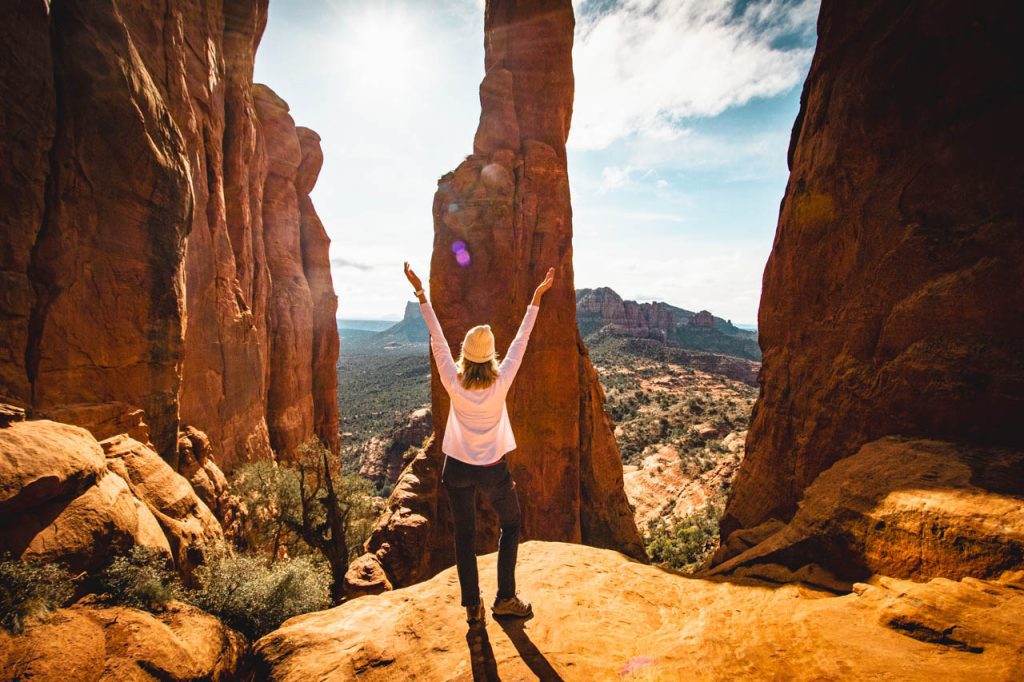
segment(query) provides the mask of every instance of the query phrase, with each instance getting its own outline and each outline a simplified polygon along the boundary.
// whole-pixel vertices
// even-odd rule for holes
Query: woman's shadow
[[[495,619],[510,639],[527,667],[543,682],[563,682],[563,678],[559,675],[530,639],[525,630],[525,622],[530,619],[516,619]],[[470,653],[474,681],[494,682],[500,680],[492,648],[484,625],[479,622],[470,625],[466,638]]]

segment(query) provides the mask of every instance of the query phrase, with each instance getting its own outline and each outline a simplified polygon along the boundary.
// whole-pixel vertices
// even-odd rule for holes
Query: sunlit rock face
[[[430,297],[455,354],[467,329],[482,322],[492,325],[500,353],[510,344],[535,289],[549,267],[556,267],[556,283],[544,298],[525,359],[507,399],[518,448],[508,456],[522,506],[524,538],[577,542],[617,549],[636,557],[645,556],[623,489],[621,460],[603,404],[603,393],[576,328],[572,260],[572,220],[565,150],[573,100],[572,45],[574,18],[569,0],[544,0],[524,3],[498,0],[487,3],[485,18],[486,74],[480,88],[481,115],[472,153],[458,168],[440,179],[433,207],[435,235],[429,282]],[[394,504],[368,543],[396,587],[425,578],[454,561],[448,502],[438,480],[443,456],[438,445],[413,461],[394,492],[408,503]],[[450,404],[435,371],[432,381],[435,444],[440,444]],[[481,505],[478,545],[482,549],[497,547],[497,522],[489,508]]]
[[[0,30],[5,48],[0,70],[6,104],[0,127],[0,150],[7,161],[0,173],[0,283],[0,343],[0,396],[44,414],[101,430],[93,435],[107,438],[111,424],[145,424],[156,451],[173,463],[180,420],[207,432],[222,466],[271,454],[272,443],[285,455],[313,433],[337,448],[335,364],[337,344],[326,237],[308,198],[319,168],[316,136],[296,129],[282,101],[283,116],[259,117],[254,98],[253,61],[267,15],[267,2],[185,3],[158,7],[149,2],[51,3],[15,0],[0,9]]]
[[[1018,145],[1024,102],[1020,97],[1024,59],[1010,26],[1020,25],[1021,11],[1017,3],[847,3],[828,1],[821,5],[817,49],[804,90],[791,145],[790,172],[774,246],[766,268],[759,318],[760,341],[763,349],[762,392],[748,436],[746,457],[722,526],[724,536],[774,518],[789,520],[806,488],[824,470],[880,436],[899,434],[959,442],[1020,447],[1024,442],[1024,315],[1024,237],[1021,186],[1024,164]]]

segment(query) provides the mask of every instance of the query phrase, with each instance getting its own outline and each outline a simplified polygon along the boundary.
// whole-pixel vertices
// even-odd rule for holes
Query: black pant
[[[442,473],[442,480],[449,498],[455,529],[455,549],[457,570],[461,589],[461,602],[463,606],[472,606],[480,601],[475,542],[476,536],[476,499],[478,489],[487,498],[499,517],[500,529],[498,560],[498,598],[515,597],[515,568],[520,531],[521,512],[514,482],[504,456],[497,464],[486,466],[474,465],[446,456]]]

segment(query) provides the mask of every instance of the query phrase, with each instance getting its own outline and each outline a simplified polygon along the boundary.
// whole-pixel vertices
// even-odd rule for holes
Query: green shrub
[[[717,548],[719,537],[719,520],[723,512],[723,505],[720,500],[714,500],[702,509],[684,517],[674,519],[668,522],[662,518],[656,519],[649,524],[645,539],[646,550],[652,561],[685,570],[693,570],[705,561]]]
[[[27,620],[42,617],[66,603],[74,594],[77,580],[60,564],[34,560],[21,561],[9,556],[0,561],[0,627],[16,634],[22,634]]]
[[[328,608],[331,604],[329,589],[331,573],[325,562],[317,561],[311,556],[304,556],[269,564],[264,559],[222,551],[215,554],[195,573],[200,587],[185,594],[186,600],[220,619],[229,626],[254,640],[275,629],[288,618],[312,611]]]
[[[168,564],[167,559],[156,550],[136,545],[127,554],[116,557],[110,565],[99,575],[99,583],[103,599],[111,603],[146,610],[161,610],[168,601],[175,599],[180,589],[179,577]]]

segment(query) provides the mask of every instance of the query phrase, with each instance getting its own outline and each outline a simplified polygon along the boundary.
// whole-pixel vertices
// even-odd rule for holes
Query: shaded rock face
[[[1020,448],[1024,443],[1024,366],[1019,355],[1024,343],[1024,235],[1020,189],[1024,159],[1018,151],[1024,104],[1021,93],[1024,57],[1009,26],[1021,25],[1021,9],[1018,3],[828,3],[821,4],[817,46],[791,142],[791,174],[781,209],[774,247],[765,270],[759,324],[764,363],[760,379],[763,389],[747,439],[747,456],[722,524],[723,536],[773,518],[789,520],[806,488],[821,472],[870,441],[892,434]]]
[[[488,613],[486,624],[466,630],[455,568],[449,569],[415,586],[353,600],[331,610],[297,616],[255,643],[255,666],[258,677],[279,682],[318,679],[401,680],[539,679],[545,680],[834,679],[1014,679],[1024,662],[1018,627],[1024,615],[1024,594],[1019,576],[997,581],[935,579],[923,584],[883,577],[842,596],[800,585],[776,585],[748,580],[698,579],[632,561],[618,552],[566,543],[529,541],[520,546],[516,586],[534,605],[535,616],[527,622],[495,622]],[[485,597],[496,589],[496,553],[480,557],[481,587]]]
[[[104,680],[128,680],[173,682],[199,679],[217,681],[236,680],[244,676],[247,659],[247,645],[243,636],[229,629],[212,616],[192,606],[173,601],[159,614],[124,607],[110,606],[84,601],[67,608],[57,610],[46,622],[27,626],[24,636],[13,637],[0,630],[0,677],[7,679],[74,680],[84,682]]]
[[[639,558],[645,556],[623,489],[621,460],[603,404],[603,393],[576,328],[571,246],[572,226],[565,148],[572,108],[573,80],[571,57],[574,18],[569,0],[546,0],[524,3],[497,0],[487,3],[485,15],[485,76],[480,88],[482,111],[472,154],[454,171],[440,178],[433,208],[435,235],[429,287],[435,311],[456,354],[467,329],[477,324],[490,323],[500,353],[510,344],[532,295],[549,266],[557,269],[555,285],[545,296],[526,356],[507,399],[518,448],[508,457],[520,499],[524,537],[579,542],[618,549]],[[391,510],[367,543],[371,552],[411,558],[412,566],[385,559],[384,567],[395,587],[425,578],[454,561],[449,507],[437,477],[443,457],[438,436],[424,461],[413,461],[394,493],[412,496],[421,514],[405,514],[406,505]],[[435,435],[443,434],[450,402],[434,370],[432,388]],[[480,548],[496,547],[497,525],[493,512],[482,507],[478,542]]]
[[[337,345],[326,237],[308,198],[319,167],[315,135],[298,131],[287,115],[261,119],[253,98],[253,57],[266,20],[267,2],[192,2],[166,7],[120,0],[52,4],[15,0],[0,10],[0,79],[7,103],[0,121],[0,150],[8,160],[0,174],[0,316],[0,396],[45,415],[97,428],[96,437],[110,437],[112,404],[125,415],[140,410],[156,450],[173,463],[180,418],[208,432],[225,465],[271,454],[272,443],[287,455],[295,443],[315,434],[337,449],[334,363]],[[299,296],[297,312],[290,317],[281,307]],[[278,355],[287,355],[288,368],[270,363]]]

